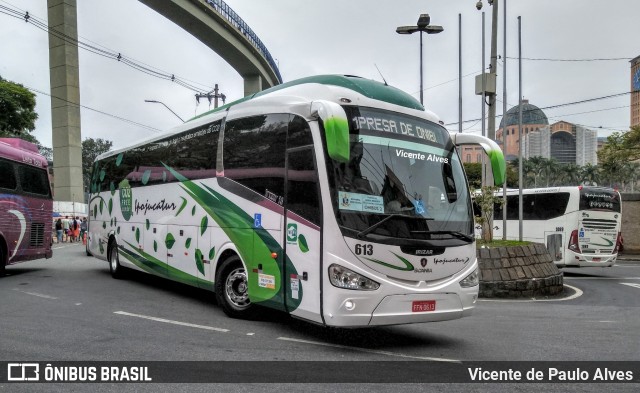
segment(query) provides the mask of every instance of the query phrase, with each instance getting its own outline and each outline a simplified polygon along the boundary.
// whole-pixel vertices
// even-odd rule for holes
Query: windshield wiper
[[[408,216],[400,214],[391,214],[377,223],[358,233],[357,236],[358,238],[362,238],[371,232],[379,227],[386,222],[393,218],[405,218],[417,220],[433,220],[433,218],[422,217],[418,216]]]
[[[456,231],[410,231],[410,233],[415,233],[432,235],[433,234],[437,235],[439,234],[450,235],[466,240],[470,242],[473,242],[474,238],[472,236]]]

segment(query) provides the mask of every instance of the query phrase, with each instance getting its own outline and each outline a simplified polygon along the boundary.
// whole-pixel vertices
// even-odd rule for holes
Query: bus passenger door
[[[313,145],[308,145],[287,150],[287,181],[286,185],[284,242],[285,246],[284,276],[283,283],[287,309],[290,313],[312,321],[322,322],[320,313],[321,279],[321,227],[320,198],[317,172],[315,163]]]

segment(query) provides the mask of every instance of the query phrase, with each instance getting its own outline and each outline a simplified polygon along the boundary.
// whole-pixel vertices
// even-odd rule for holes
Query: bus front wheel
[[[233,256],[223,261],[219,268],[219,272],[215,284],[215,292],[217,301],[224,311],[229,317],[249,319],[257,316],[257,306],[251,303],[249,298],[247,273],[243,265],[238,256]]]
[[[108,258],[109,262],[110,272],[113,278],[118,279],[123,278],[124,274],[123,269],[119,262],[119,256],[117,242],[114,240],[109,243]]]

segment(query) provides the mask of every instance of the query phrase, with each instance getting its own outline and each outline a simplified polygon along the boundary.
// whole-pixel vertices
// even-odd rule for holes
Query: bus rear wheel
[[[215,292],[217,301],[227,316],[234,318],[241,318],[246,319],[255,318],[258,314],[257,306],[250,302],[248,288],[248,275],[238,256],[232,256],[221,263],[215,284]]]
[[[5,268],[6,264],[4,251],[2,246],[0,243],[0,277],[3,277],[5,274]]]
[[[116,279],[120,279],[124,277],[123,267],[120,265],[119,260],[118,246],[116,241],[114,240],[109,243],[108,257],[111,276]]]

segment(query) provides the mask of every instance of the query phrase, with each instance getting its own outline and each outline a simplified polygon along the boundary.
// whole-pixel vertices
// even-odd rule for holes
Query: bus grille
[[[581,222],[584,228],[593,229],[615,229],[617,226],[617,220],[595,219],[585,219]]]
[[[44,242],[44,232],[45,224],[41,223],[32,223],[31,227],[30,240],[30,247],[39,247],[43,246]]]

